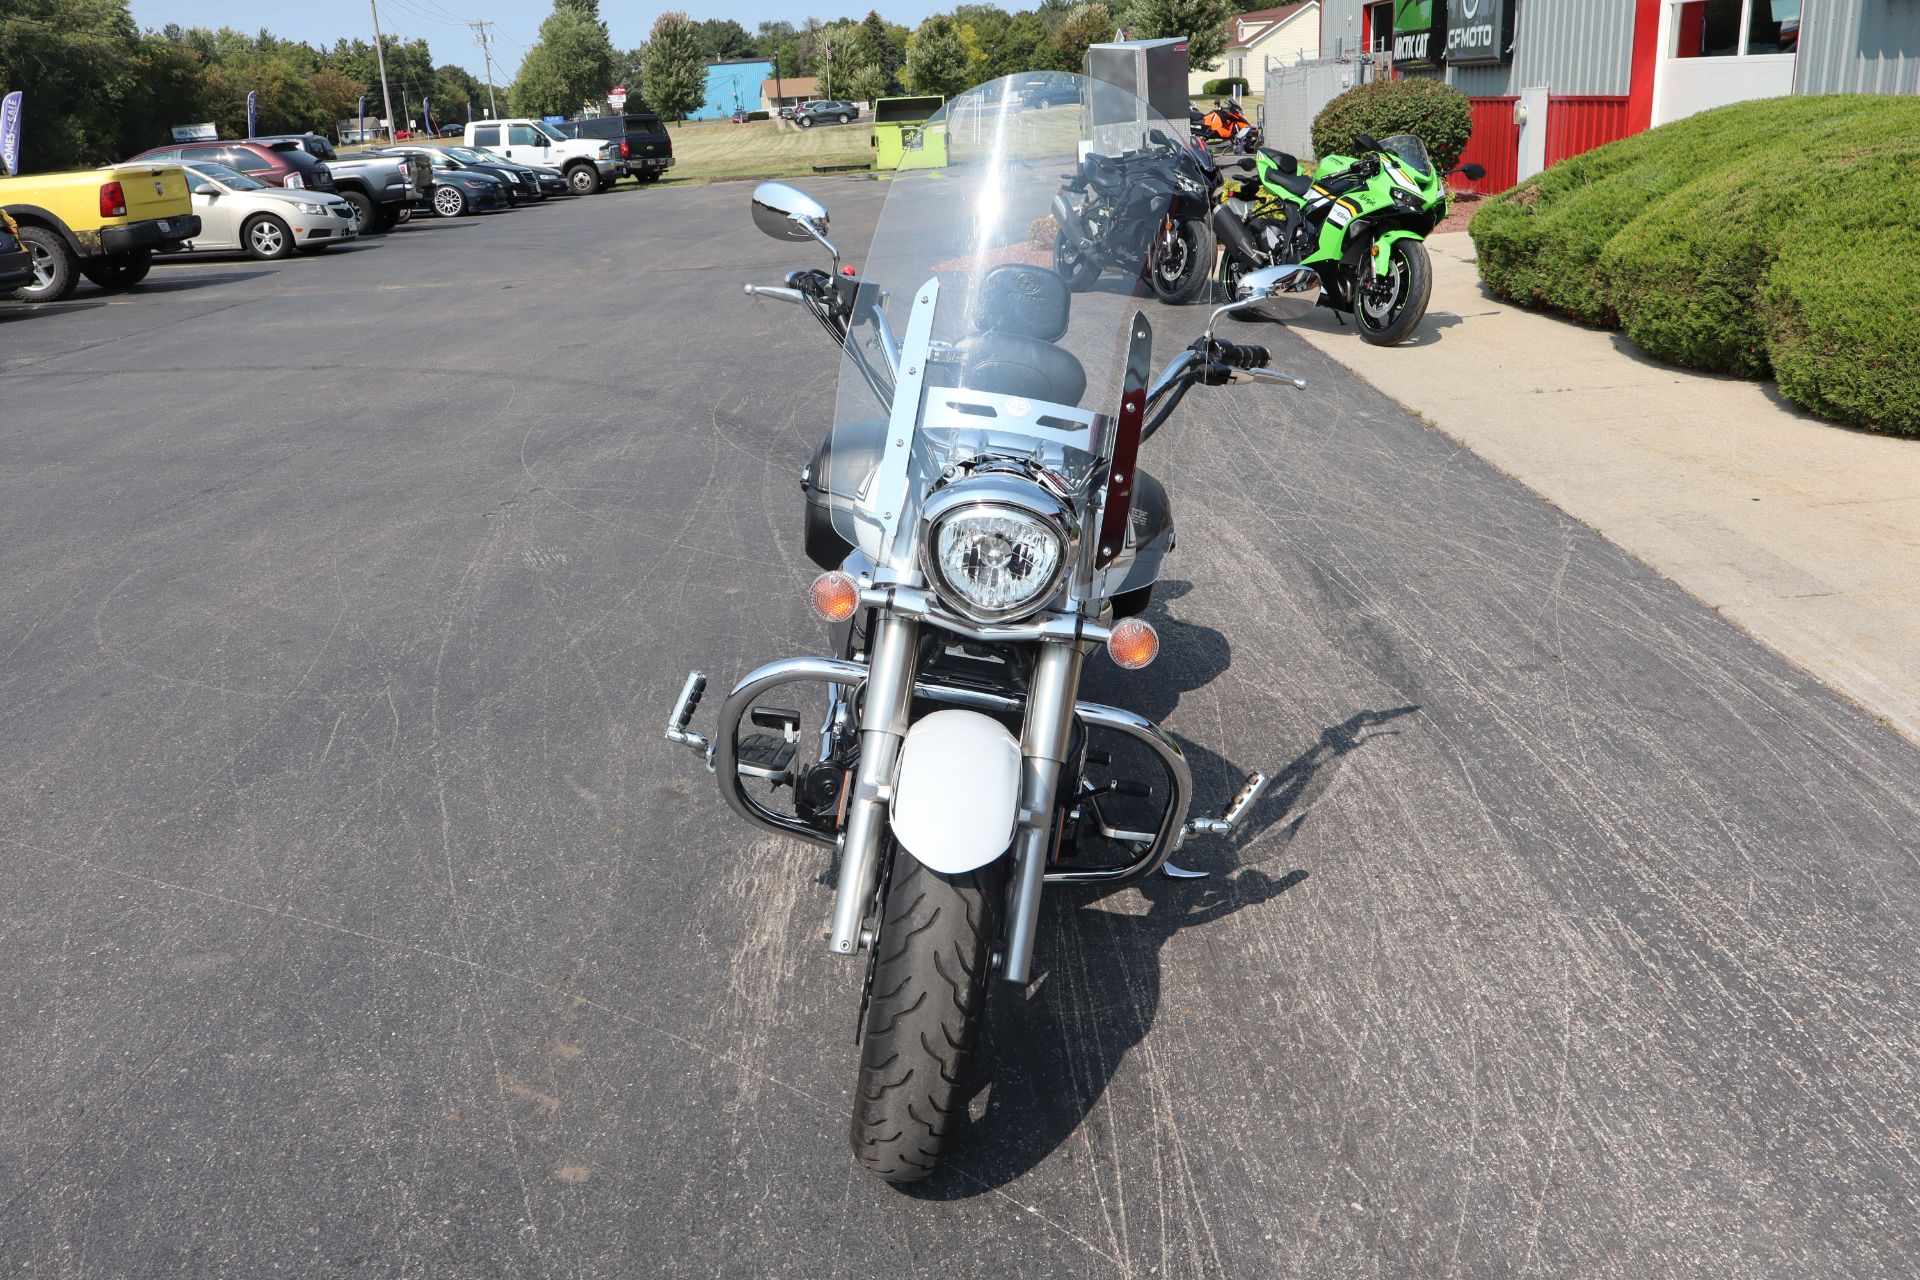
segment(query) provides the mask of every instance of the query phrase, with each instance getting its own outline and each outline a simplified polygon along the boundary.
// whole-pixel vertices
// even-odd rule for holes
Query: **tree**
[[[923,22],[914,32],[908,43],[907,56],[903,74],[908,87],[917,93],[934,94],[951,97],[973,85],[971,60],[957,23],[948,15],[936,14]]]
[[[1216,68],[1227,44],[1226,21],[1238,11],[1232,0],[1127,0],[1121,12],[1124,23],[1136,38],[1159,38],[1181,36],[1188,38],[1188,57],[1190,65],[1202,69]]]
[[[649,103],[662,114],[681,119],[704,102],[706,82],[705,61],[696,24],[682,11],[670,11],[657,18],[646,46],[643,67]]]
[[[592,0],[556,0],[555,8],[539,28],[539,42],[525,55],[510,94],[516,111],[528,115],[577,113],[584,104],[601,100],[611,85],[613,51],[603,22],[588,16],[584,7]]]
[[[757,51],[753,39],[740,23],[730,18],[701,20],[697,25],[701,47],[709,62],[754,55]]]
[[[308,80],[325,120],[326,131],[330,132],[337,122],[355,116],[362,87],[341,72],[330,67],[323,67],[309,76]]]
[[[634,111],[646,106],[643,90],[644,86],[643,68],[645,47],[641,46],[622,52],[616,52],[613,62],[610,87],[624,85],[628,94],[627,111]]]
[[[1051,51],[1051,69],[1078,72],[1082,70],[1087,49],[1091,43],[1111,40],[1116,24],[1106,4],[1095,2],[1076,5],[1066,16],[1055,31]]]

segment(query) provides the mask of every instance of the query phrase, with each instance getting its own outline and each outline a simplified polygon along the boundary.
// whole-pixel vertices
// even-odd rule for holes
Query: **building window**
[[[1678,58],[1755,56],[1793,53],[1797,46],[1801,0],[1683,0],[1677,7],[1672,56]]]

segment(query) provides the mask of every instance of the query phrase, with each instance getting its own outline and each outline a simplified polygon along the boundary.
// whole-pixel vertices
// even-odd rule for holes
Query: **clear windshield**
[[[1409,134],[1398,134],[1382,140],[1382,149],[1398,157],[1418,176],[1429,177],[1433,174],[1433,166],[1425,145],[1417,136]]]
[[[986,458],[1020,467],[1066,497],[1084,517],[1097,502],[1106,471],[1148,255],[1160,235],[1185,127],[1175,128],[1129,91],[1063,74],[1053,83],[1078,89],[1074,103],[1029,104],[1011,77],[959,94],[922,125],[904,125],[902,169],[888,179],[888,194],[864,256],[857,227],[835,227],[841,251],[862,281],[838,387],[827,488],[838,532],[876,564],[910,572],[918,556],[919,511],[929,492]],[[1057,268],[1079,265],[1073,290]]]
[[[551,141],[556,142],[562,142],[567,141],[566,137],[544,123],[536,122],[533,127]]]

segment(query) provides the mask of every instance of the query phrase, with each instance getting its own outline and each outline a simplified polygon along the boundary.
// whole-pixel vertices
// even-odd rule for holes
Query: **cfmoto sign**
[[[1494,64],[1509,60],[1512,41],[1512,0],[1447,0],[1447,15],[1445,60],[1450,65]]]

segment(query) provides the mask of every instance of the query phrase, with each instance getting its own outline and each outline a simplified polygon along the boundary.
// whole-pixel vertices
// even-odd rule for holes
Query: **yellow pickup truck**
[[[30,302],[58,301],[72,295],[82,277],[105,289],[131,288],[147,276],[155,250],[173,249],[200,232],[200,219],[194,215],[183,169],[173,164],[140,164],[97,170],[0,178],[0,205],[19,227],[19,239],[32,257],[33,280],[12,292],[15,299]]]

